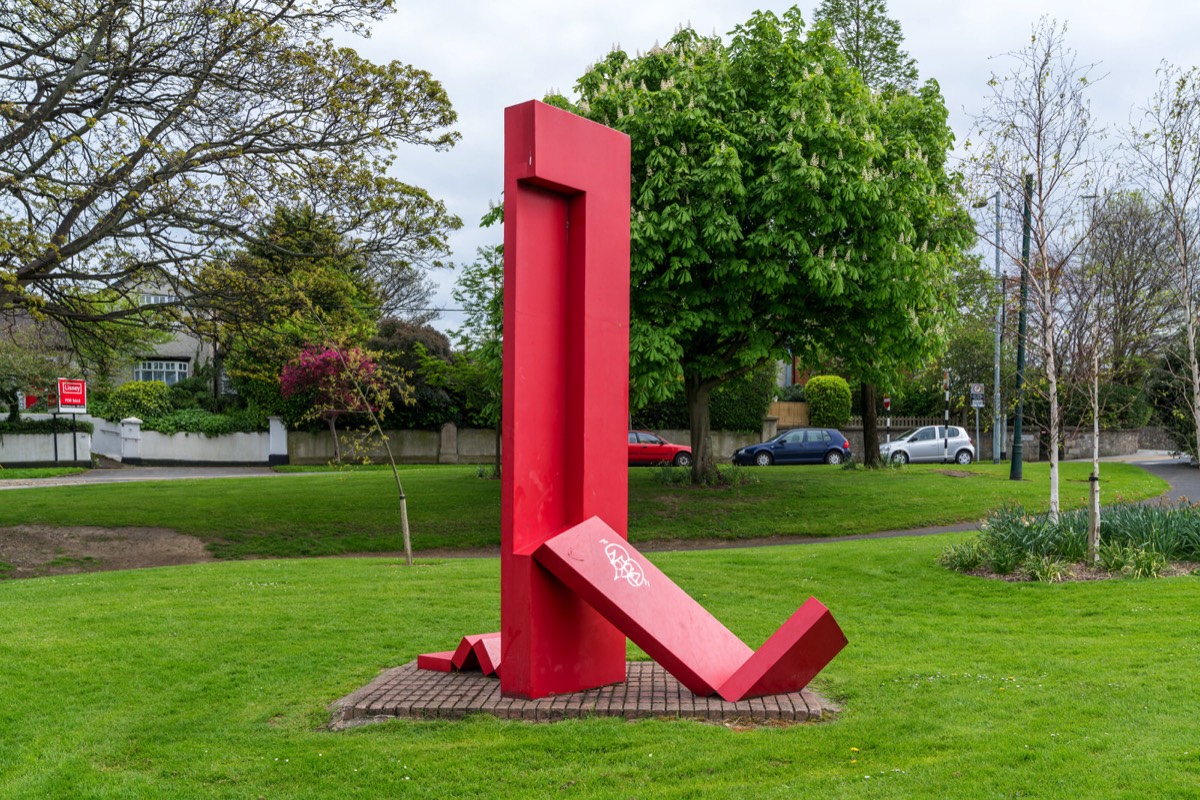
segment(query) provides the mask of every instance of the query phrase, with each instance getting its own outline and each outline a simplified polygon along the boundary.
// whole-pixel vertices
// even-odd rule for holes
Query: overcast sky
[[[397,177],[425,188],[464,220],[464,228],[453,237],[454,261],[469,264],[478,245],[500,241],[499,228],[480,231],[477,224],[491,200],[499,199],[502,186],[502,109],[557,89],[569,94],[587,65],[603,57],[616,43],[628,52],[643,51],[670,37],[680,24],[690,24],[700,32],[725,34],[758,8],[782,13],[791,3],[739,0],[451,0],[442,2],[397,0],[398,13],[377,26],[371,39],[354,43],[362,54],[378,62],[398,60],[426,69],[443,84],[458,115],[462,141],[449,153],[403,152],[393,172]],[[1158,82],[1155,73],[1162,59],[1181,66],[1200,65],[1200,3],[1158,0],[1119,4],[1108,0],[889,0],[889,14],[901,23],[907,51],[916,59],[922,77],[939,81],[959,141],[963,141],[987,97],[989,75],[1010,70],[1005,54],[1023,47],[1037,18],[1043,14],[1068,22],[1068,44],[1077,51],[1079,63],[1099,63],[1094,76],[1107,76],[1089,91],[1095,116],[1110,128],[1127,124],[1133,107],[1144,104]],[[452,273],[434,275],[440,285],[436,305],[451,308]],[[460,322],[454,312],[445,312],[434,325],[445,330]],[[807,22],[818,0],[798,3]]]

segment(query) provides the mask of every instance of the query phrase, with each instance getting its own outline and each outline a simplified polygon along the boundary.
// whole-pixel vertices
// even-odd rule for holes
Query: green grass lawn
[[[495,629],[498,621],[498,560],[455,559],[404,568],[394,559],[252,561],[0,582],[0,798],[758,797],[769,798],[1195,797],[1200,781],[1200,638],[1195,633],[1200,577],[1048,585],[993,582],[952,573],[935,565],[936,553],[963,534],[781,547],[653,554],[653,560],[751,645],[758,645],[811,593],[830,606],[851,642],[818,679],[817,687],[846,706],[840,720],[816,725],[740,730],[682,721],[588,719],[546,726],[476,717],[460,723],[395,721],[339,733],[323,732],[328,703],[421,652],[451,648],[461,634]]]
[[[853,471],[831,466],[751,470],[759,484],[719,489],[663,484],[659,469],[630,470],[630,539],[634,541],[741,539],[778,536],[834,536],[978,520],[999,504],[1016,501],[1035,511],[1046,507],[1048,488],[1047,464],[1027,464],[1023,483],[1008,481],[1008,465],[982,464],[963,469],[921,465],[897,470]],[[390,471],[367,470],[245,479],[148,482],[11,490],[0,501],[0,526],[26,524],[164,527],[204,538],[219,557],[290,556],[396,551],[402,549],[395,488]],[[480,547],[499,544],[499,481],[477,478],[477,467],[410,467],[402,473],[415,549]],[[1104,464],[1104,499],[1142,499],[1163,493],[1168,485],[1139,468],[1124,464]],[[1068,463],[1061,466],[1063,507],[1082,506],[1087,494],[1088,463]]]
[[[30,468],[6,468],[0,467],[0,483],[7,480],[18,480],[52,478],[73,475],[85,472],[84,468],[76,467]]]

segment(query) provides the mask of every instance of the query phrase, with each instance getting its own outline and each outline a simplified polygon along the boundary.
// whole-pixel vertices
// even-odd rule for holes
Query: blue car
[[[769,441],[742,448],[735,452],[732,459],[734,464],[741,465],[767,466],[773,464],[842,464],[851,458],[850,442],[836,429],[810,428],[797,428],[782,432]]]

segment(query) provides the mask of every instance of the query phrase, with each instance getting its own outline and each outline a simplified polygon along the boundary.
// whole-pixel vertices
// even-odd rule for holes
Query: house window
[[[140,298],[140,305],[150,305],[172,303],[176,302],[178,298],[173,294],[161,294],[143,293]]]
[[[142,360],[134,372],[134,379],[138,381],[161,381],[171,386],[179,381],[187,378],[189,374],[189,362],[185,360],[167,359],[154,359],[150,360]]]

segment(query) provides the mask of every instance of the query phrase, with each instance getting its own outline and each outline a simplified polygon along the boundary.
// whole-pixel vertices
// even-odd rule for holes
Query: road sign
[[[891,400],[890,396],[884,396],[883,399],[883,406],[886,411],[890,411],[891,404]]]
[[[973,383],[970,385],[971,399],[971,406],[974,408],[984,408],[984,385],[980,383]]]
[[[57,413],[78,414],[87,414],[87,388],[85,380],[58,378],[58,404]]]

